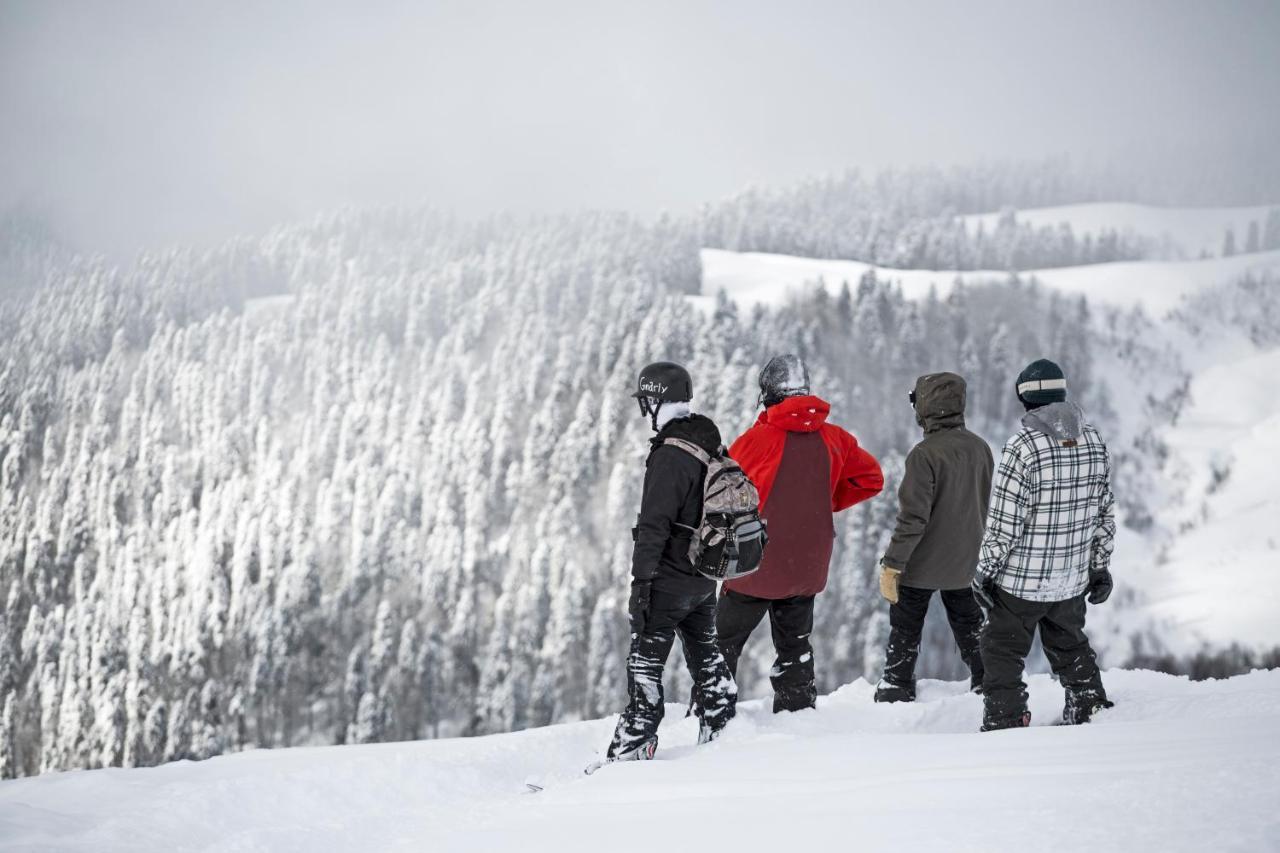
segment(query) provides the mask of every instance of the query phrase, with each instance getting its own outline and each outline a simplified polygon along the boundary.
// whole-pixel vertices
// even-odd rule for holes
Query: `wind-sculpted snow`
[[[669,705],[656,761],[611,765],[586,778],[581,770],[608,742],[612,718],[485,738],[256,752],[148,769],[80,771],[0,783],[0,850],[87,853],[167,851],[520,851],[785,850],[985,851],[1011,848],[1041,851],[1260,851],[1280,844],[1280,672],[1260,672],[1219,682],[1198,682],[1147,672],[1111,670],[1104,677],[1116,706],[1085,727],[1050,726],[1061,710],[1062,690],[1045,675],[1031,678],[1032,729],[977,734],[981,701],[960,683],[924,681],[914,705],[875,705],[870,684],[860,680],[820,700],[818,710],[773,716],[763,702],[749,702],[717,743],[696,747],[696,723]]]

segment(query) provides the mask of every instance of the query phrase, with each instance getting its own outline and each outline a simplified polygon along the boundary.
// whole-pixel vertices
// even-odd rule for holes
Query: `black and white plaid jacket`
[[[1115,536],[1114,499],[1110,484],[1111,465],[1108,450],[1095,428],[1084,422],[1080,407],[1063,402],[1031,411],[1023,420],[1024,427],[1006,443],[996,475],[978,567],[979,577],[993,580],[1005,591],[1022,599],[1045,602],[1062,601],[1082,594],[1088,587],[1090,570],[1099,571],[1109,567]]]

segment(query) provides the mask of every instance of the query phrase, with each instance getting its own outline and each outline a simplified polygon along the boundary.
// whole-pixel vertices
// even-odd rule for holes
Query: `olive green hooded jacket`
[[[964,427],[966,384],[963,378],[950,372],[920,376],[915,387],[916,422],[924,429],[924,439],[908,454],[899,493],[899,513],[891,542],[882,560],[885,566],[902,570],[901,585],[924,589],[954,590],[968,587],[973,578],[983,534],[991,490],[994,462],[988,443]]]

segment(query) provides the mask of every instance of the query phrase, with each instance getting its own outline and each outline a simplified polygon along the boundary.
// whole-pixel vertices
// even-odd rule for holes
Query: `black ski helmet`
[[[632,396],[636,398],[648,397],[665,402],[689,402],[692,398],[692,382],[689,372],[682,366],[672,362],[655,362],[646,366],[640,371],[637,382],[637,389]]]
[[[788,397],[810,394],[810,377],[806,366],[799,356],[792,354],[779,354],[770,359],[759,374],[760,400],[766,407],[775,405]]]

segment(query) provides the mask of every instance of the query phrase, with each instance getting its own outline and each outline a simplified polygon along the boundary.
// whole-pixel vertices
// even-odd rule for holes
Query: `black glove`
[[[1088,589],[1088,602],[1095,605],[1105,602],[1113,591],[1113,580],[1109,570],[1104,569],[1099,571],[1091,571]]]
[[[632,580],[628,609],[632,633],[639,634],[645,631],[650,602],[652,582],[648,580]]]
[[[994,595],[995,583],[993,579],[988,579],[981,576],[975,576],[971,586],[974,597],[982,610],[986,613],[993,609],[995,605]]]

